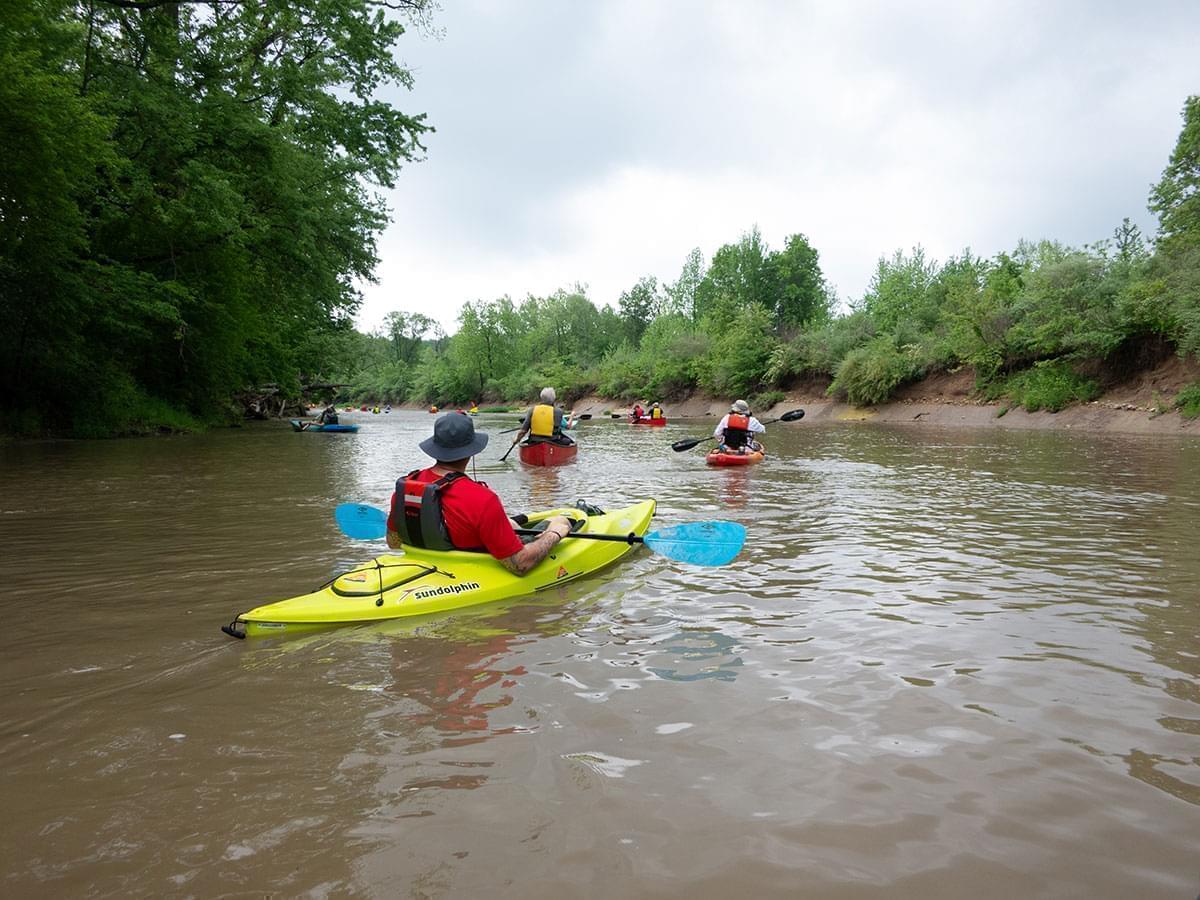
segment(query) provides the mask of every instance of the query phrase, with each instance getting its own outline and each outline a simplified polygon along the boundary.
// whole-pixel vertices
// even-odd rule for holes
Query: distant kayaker
[[[639,419],[645,417],[645,411],[642,402],[635,402],[630,414],[632,419]]]
[[[751,415],[749,406],[745,400],[737,400],[732,404],[729,412],[720,420],[713,434],[720,444],[720,448],[723,452],[744,453],[761,449],[761,445],[752,438],[753,434],[765,433],[765,427],[756,418]]]
[[[574,444],[573,440],[565,434],[565,430],[573,427],[573,422],[567,413],[555,405],[556,393],[553,387],[545,387],[540,394],[541,402],[531,407],[524,418],[516,437],[513,442],[514,447],[528,433],[530,443],[551,442],[568,446]]]
[[[507,517],[499,498],[485,483],[472,480],[466,473],[468,461],[486,447],[489,437],[486,433],[476,433],[471,417],[451,412],[442,415],[436,420],[432,436],[419,444],[422,451],[438,462],[432,467],[413,471],[396,482],[387,524],[387,544],[394,549],[400,549],[404,544],[438,550],[454,549],[487,552],[516,575],[524,575],[546,557],[551,550],[571,529],[571,522],[564,516],[555,516],[548,520],[545,532],[526,545],[514,531],[514,521]]]
[[[652,419],[660,419],[664,417],[664,414],[659,402],[655,401],[651,405],[649,412],[649,417]]]
[[[339,424],[339,418],[335,407],[331,405],[323,409],[316,421],[318,425],[334,425]]]

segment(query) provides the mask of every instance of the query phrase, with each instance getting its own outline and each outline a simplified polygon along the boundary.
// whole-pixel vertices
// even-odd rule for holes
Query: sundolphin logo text
[[[426,599],[432,597],[444,595],[454,595],[466,592],[480,589],[480,584],[476,582],[467,582],[465,583],[439,587],[417,591],[414,595],[414,599]]]

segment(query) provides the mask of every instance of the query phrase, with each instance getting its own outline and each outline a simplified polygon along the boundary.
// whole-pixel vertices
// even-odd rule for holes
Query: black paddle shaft
[[[576,538],[594,540],[619,542],[631,544],[644,543],[644,538],[633,533],[624,536],[620,535],[577,533],[572,532],[564,537],[562,540]],[[517,535],[538,535],[545,534],[545,531],[536,529],[513,529]]]

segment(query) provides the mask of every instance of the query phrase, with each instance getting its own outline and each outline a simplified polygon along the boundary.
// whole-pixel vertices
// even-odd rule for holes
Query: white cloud
[[[1164,4],[1137,7],[1093,4],[663,3],[545,4],[459,3],[441,15],[444,41],[405,40],[400,53],[416,69],[417,89],[391,98],[402,110],[427,112],[438,132],[428,138],[429,160],[405,169],[390,197],[395,220],[380,241],[379,285],[367,285],[360,322],[371,328],[392,308],[424,311],[451,327],[464,300],[547,293],[582,281],[596,302],[611,302],[644,274],[673,280],[691,247],[708,255],[756,224],[773,248],[799,231],[819,250],[824,271],[844,297],[862,294],[879,256],[920,243],[939,260],[968,246],[985,256],[1013,246],[1020,237],[1049,237],[1077,244],[1105,237],[1125,214],[1152,228],[1144,200],[1175,142],[1183,99],[1195,91],[1194,50],[1200,31],[1200,5]]]

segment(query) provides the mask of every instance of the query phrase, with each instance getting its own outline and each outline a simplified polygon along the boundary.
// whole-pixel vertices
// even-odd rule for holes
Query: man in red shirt
[[[570,532],[571,524],[566,517],[556,516],[549,520],[544,533],[528,544],[523,544],[505,513],[500,499],[486,484],[474,481],[465,474],[469,459],[487,447],[489,435],[475,432],[473,419],[451,412],[441,416],[435,421],[434,434],[418,446],[437,462],[434,466],[412,472],[397,482],[387,526],[387,544],[397,550],[405,543],[436,549],[478,550],[488,552],[514,574],[524,575],[545,558],[553,547]]]

